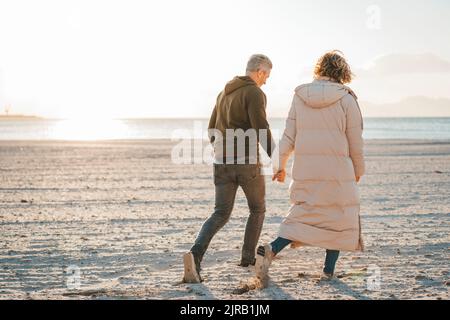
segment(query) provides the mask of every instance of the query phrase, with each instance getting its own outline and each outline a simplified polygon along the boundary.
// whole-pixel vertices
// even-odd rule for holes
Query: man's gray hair
[[[251,72],[255,72],[261,69],[268,71],[272,69],[273,65],[271,61],[266,55],[260,54],[253,54],[249,59],[246,70],[247,73]]]

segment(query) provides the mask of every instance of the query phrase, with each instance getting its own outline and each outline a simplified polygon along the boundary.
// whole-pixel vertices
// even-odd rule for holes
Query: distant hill
[[[450,117],[450,99],[442,98],[431,98],[423,96],[418,96],[414,97],[409,97],[393,103],[377,104],[361,100],[359,102],[364,117]],[[285,108],[276,108],[269,111],[272,118],[285,118],[287,115],[289,110]]]
[[[430,117],[450,117],[450,99],[442,98],[432,98],[420,96],[415,97],[410,97],[394,103],[382,104],[375,104],[368,102],[360,101],[360,105],[364,116],[367,117],[419,117],[423,116]]]

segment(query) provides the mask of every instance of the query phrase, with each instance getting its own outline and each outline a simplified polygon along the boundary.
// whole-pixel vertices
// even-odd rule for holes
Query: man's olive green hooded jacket
[[[213,134],[209,130],[210,136],[210,141],[214,145],[215,159],[215,163],[254,163],[259,162],[259,142],[270,157],[275,146],[266,116],[266,107],[267,101],[264,93],[250,77],[245,76],[243,77],[236,77],[225,85],[224,89],[217,98],[216,105],[211,116],[208,128],[220,131],[221,135]],[[245,156],[242,151],[237,151],[238,142],[237,133],[243,131],[235,131],[241,128],[245,133],[249,129],[255,129],[256,143],[252,143],[253,140],[247,137],[245,140]],[[227,142],[227,129],[233,129],[235,133],[233,141]],[[230,151],[234,149],[234,154]]]

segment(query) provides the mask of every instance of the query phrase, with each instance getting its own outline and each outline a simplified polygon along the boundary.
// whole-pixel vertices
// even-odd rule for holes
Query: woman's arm
[[[280,170],[285,170],[289,157],[293,151],[295,146],[295,141],[297,132],[296,129],[296,114],[295,103],[296,95],[294,97],[288,117],[286,121],[286,125],[284,133],[282,138],[279,144],[279,155],[278,164],[274,163],[274,171],[276,172]]]
[[[364,148],[364,143],[362,135],[363,131],[363,121],[361,112],[358,104],[356,98],[350,94],[343,98],[343,103],[346,108],[346,134],[349,146],[350,157],[353,163],[355,174],[357,180],[364,175],[365,171]]]

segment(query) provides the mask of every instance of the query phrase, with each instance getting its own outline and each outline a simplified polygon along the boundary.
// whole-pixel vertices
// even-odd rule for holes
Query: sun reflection
[[[90,118],[88,119],[67,119],[58,121],[50,130],[50,135],[53,139],[64,140],[99,140],[118,139],[122,139],[127,136],[127,126],[122,120],[114,119],[108,119]]]

